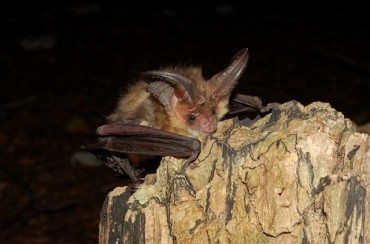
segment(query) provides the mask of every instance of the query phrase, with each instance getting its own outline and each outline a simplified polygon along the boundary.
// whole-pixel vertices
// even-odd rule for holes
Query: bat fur
[[[81,147],[92,152],[102,160],[119,175],[126,173],[135,185],[139,184],[138,176],[142,174],[151,162],[153,155],[164,156],[186,157],[187,159],[179,171],[180,174],[184,172],[190,163],[196,159],[200,151],[200,142],[195,138],[201,135],[210,135],[216,131],[218,121],[229,112],[229,99],[232,91],[246,68],[249,56],[248,48],[245,48],[236,53],[227,67],[207,80],[203,77],[201,67],[171,67],[155,71],[147,71],[140,74],[138,81],[129,87],[128,91],[121,96],[113,113],[107,116],[108,124],[101,126],[97,128],[98,142],[93,144]],[[239,104],[238,112],[254,110],[262,112],[270,110],[275,104],[262,105],[262,101],[257,97],[240,94],[232,100]]]
[[[126,93],[119,100],[115,111],[107,117],[110,123],[116,123],[120,121],[131,120],[139,120],[140,124],[186,136],[195,138],[202,134],[207,135],[214,133],[217,128],[217,122],[228,112],[229,96],[233,88],[242,74],[246,66],[249,54],[247,47],[238,52],[234,57],[230,65],[222,71],[216,74],[208,80],[204,79],[201,68],[197,67],[174,67],[152,72],[144,72],[140,80],[131,86]],[[174,79],[183,78],[190,83],[188,87],[179,86],[173,83],[167,84],[167,74],[174,75]],[[154,83],[160,86],[164,86],[160,92],[152,92],[151,87]],[[168,95],[163,93],[171,93]]]
[[[120,98],[114,112],[108,116],[109,123],[118,123],[121,121],[139,121],[140,125],[143,125],[185,136],[195,138],[201,135],[209,135],[215,132],[217,128],[217,123],[228,111],[230,93],[244,71],[249,57],[248,49],[244,48],[237,53],[231,61],[230,65],[220,72],[214,75],[210,79],[205,80],[200,67],[171,67],[157,71],[150,71],[142,73],[139,80],[128,89],[127,93]],[[135,164],[139,164],[152,157],[146,155],[131,154],[127,155],[130,162]]]

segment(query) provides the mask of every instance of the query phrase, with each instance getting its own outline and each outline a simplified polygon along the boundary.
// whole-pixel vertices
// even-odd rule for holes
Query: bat
[[[116,108],[107,118],[108,123],[97,128],[98,142],[81,147],[93,153],[102,160],[119,175],[128,175],[134,186],[139,184],[139,178],[151,165],[154,158],[164,156],[172,156],[186,159],[178,173],[183,174],[187,168],[199,155],[201,145],[197,137],[201,135],[211,135],[216,131],[218,122],[229,112],[229,101],[231,93],[247,66],[249,55],[248,49],[244,48],[235,54],[226,68],[207,79],[203,77],[201,67],[184,67],[180,66],[145,72],[141,73],[137,82],[132,85],[124,95],[119,98]],[[242,105],[240,111],[246,111],[250,108],[263,112],[269,110],[269,106],[263,107],[260,98],[241,94],[236,97],[235,102]]]

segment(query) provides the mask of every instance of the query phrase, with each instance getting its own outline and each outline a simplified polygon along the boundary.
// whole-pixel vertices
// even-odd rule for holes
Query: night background
[[[0,4],[0,243],[96,243],[98,238],[99,213],[106,194],[117,186],[127,185],[128,180],[118,178],[108,167],[84,158],[79,154],[81,146],[96,141],[95,128],[105,122],[105,116],[112,112],[119,95],[142,71],[156,69],[169,65],[186,64],[202,66],[206,78],[224,68],[236,52],[245,47],[249,47],[250,57],[247,69],[234,91],[260,97],[264,103],[296,100],[305,105],[315,101],[328,102],[334,108],[359,125],[370,122],[370,32],[369,9],[354,3],[347,5],[342,1],[332,1],[320,4],[310,4],[308,0],[299,4],[286,4],[276,1],[249,4],[182,2],[176,4],[130,4],[123,1],[62,1],[51,3],[47,1],[31,1],[24,3]]]

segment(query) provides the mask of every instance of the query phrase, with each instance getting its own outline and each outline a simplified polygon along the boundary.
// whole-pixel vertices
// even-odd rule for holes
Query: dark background
[[[349,5],[336,1],[314,4],[304,1],[297,4],[264,1],[257,4],[237,4],[221,2],[210,4],[181,2],[176,5],[156,4],[141,4],[136,6],[120,1],[75,1],[53,2],[34,1],[0,5],[0,222],[0,243],[97,243],[100,210],[106,194],[117,186],[127,185],[127,180],[117,178],[107,167],[71,162],[81,146],[95,141],[94,129],[105,122],[104,117],[112,111],[121,91],[142,71],[159,68],[167,65],[184,64],[202,65],[206,78],[224,68],[236,52],[247,46],[250,51],[249,66],[234,91],[261,97],[265,103],[296,100],[306,105],[314,101],[328,102],[336,109],[358,124],[364,124],[370,121],[370,58],[369,8],[353,3]]]

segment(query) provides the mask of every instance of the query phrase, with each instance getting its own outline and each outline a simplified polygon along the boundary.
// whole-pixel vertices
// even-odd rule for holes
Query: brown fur
[[[227,113],[228,97],[220,101],[216,101],[210,98],[210,94],[207,94],[209,89],[207,89],[208,82],[204,80],[202,73],[200,68],[192,67],[177,67],[164,70],[178,73],[192,80],[197,89],[197,92],[206,98],[206,102],[200,105],[188,104],[182,101],[174,101],[174,108],[170,111],[166,111],[162,104],[147,91],[148,87],[147,83],[143,81],[139,81],[128,89],[127,93],[122,96],[119,100],[115,110],[108,118],[110,122],[118,122],[122,120],[139,119],[145,125],[175,133],[187,136],[196,136],[203,132],[197,128],[188,123],[187,118],[189,112],[192,112],[210,117],[215,117],[215,121],[221,119],[223,115]],[[212,114],[212,110],[215,110],[215,115]]]
[[[149,79],[139,81],[128,89],[127,93],[121,97],[114,112],[108,116],[109,121],[114,123],[123,120],[138,120],[144,125],[171,132],[191,137],[196,137],[200,134],[211,134],[215,132],[217,126],[217,122],[228,112],[228,106],[230,93],[246,67],[249,55],[248,49],[246,48],[239,51],[233,58],[230,65],[227,68],[216,74],[210,80],[204,80],[200,67],[171,67],[158,71],[145,72],[144,79]],[[166,82],[160,79],[168,79]]]
[[[106,118],[112,123],[115,123],[126,120],[139,121],[141,125],[149,126],[166,131],[190,137],[196,137],[202,134],[208,135],[214,133],[217,128],[217,123],[228,111],[229,97],[232,89],[240,77],[244,70],[249,56],[248,49],[241,49],[234,57],[231,63],[226,69],[214,75],[211,79],[207,80],[203,79],[202,70],[198,67],[171,67],[158,71],[154,71],[144,72],[142,77],[149,80],[140,80],[131,86],[126,93],[121,96],[114,112]],[[129,154],[128,158],[131,163],[136,164],[146,162],[152,157],[134,154]]]

